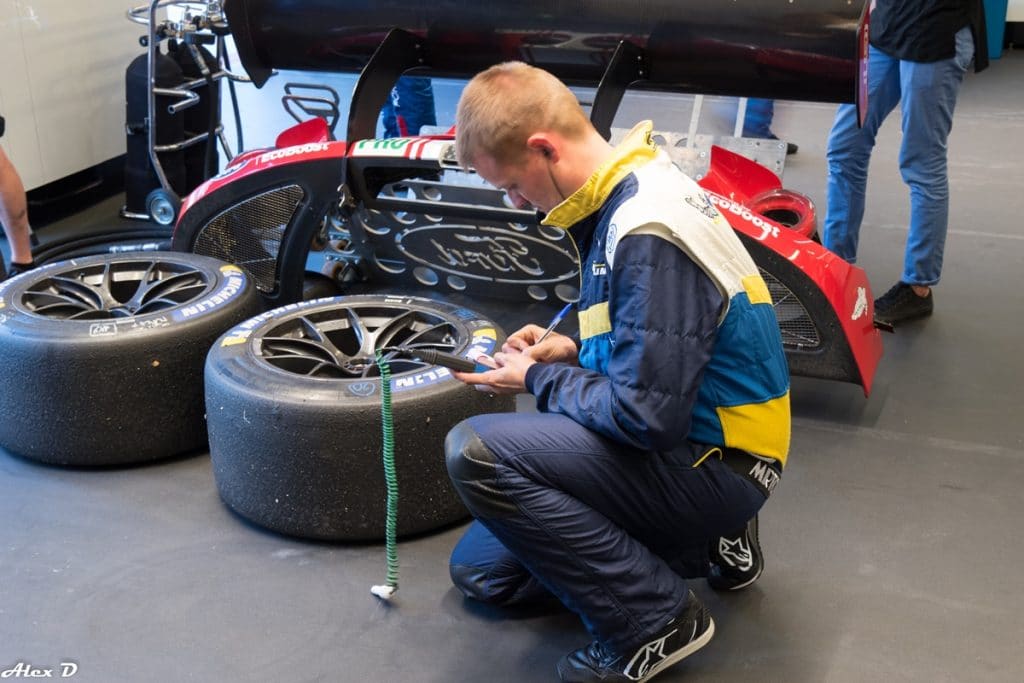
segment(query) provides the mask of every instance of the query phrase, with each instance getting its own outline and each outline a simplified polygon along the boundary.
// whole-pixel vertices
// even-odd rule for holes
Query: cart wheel
[[[180,206],[180,201],[174,194],[162,189],[156,189],[148,194],[145,203],[147,211],[153,221],[160,225],[169,225],[173,224],[177,216]]]

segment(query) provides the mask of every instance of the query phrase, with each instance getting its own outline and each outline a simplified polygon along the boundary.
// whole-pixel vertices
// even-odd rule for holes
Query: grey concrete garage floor
[[[964,84],[950,145],[951,221],[943,283],[936,291],[936,315],[885,337],[885,353],[870,398],[853,385],[795,378],[792,391],[795,426],[790,467],[761,518],[767,569],[758,584],[740,595],[719,596],[697,583],[719,626],[713,643],[658,681],[854,682],[865,681],[1018,681],[1024,678],[1024,598],[1021,589],[1024,452],[1022,425],[1024,270],[1024,51],[1010,53]],[[0,452],[0,671],[24,662],[44,669],[77,663],[76,682],[157,681],[527,682],[554,680],[554,662],[587,639],[571,614],[505,614],[468,605],[449,585],[446,561],[461,526],[399,544],[402,590],[385,606],[368,593],[384,576],[383,546],[315,544],[276,536],[246,524],[221,505],[206,455],[128,469],[85,471],[43,467]],[[883,129],[873,165],[860,259],[878,293],[898,278],[908,210],[896,163],[899,134],[894,116]],[[824,148],[833,106],[779,102],[775,132],[801,145],[784,172],[787,186],[804,191],[824,207]],[[653,115],[659,128],[683,129],[682,99],[640,94],[627,101],[619,121]],[[2,366],[2,372],[30,373],[33,369]]]

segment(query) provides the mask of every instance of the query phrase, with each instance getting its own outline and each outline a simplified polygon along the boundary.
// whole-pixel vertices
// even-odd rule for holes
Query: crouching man
[[[505,63],[482,72],[468,84],[457,107],[456,148],[459,161],[505,192],[516,206],[546,211],[545,224],[567,230],[580,251],[579,339],[553,333],[541,341],[544,329],[530,324],[510,336],[488,372],[455,374],[462,381],[495,392],[530,392],[539,412],[474,416],[454,427],[446,441],[448,471],[475,520],[452,554],[451,573],[455,584],[469,597],[500,606],[555,597],[580,616],[594,642],[565,656],[556,667],[562,681],[645,681],[708,644],[714,632],[713,619],[688,586],[687,579],[707,576],[714,589],[737,589],[753,583],[763,570],[755,517],[779,479],[787,455],[790,433],[788,370],[769,293],[750,256],[701,188],[679,171],[651,140],[651,122],[639,123],[619,146],[613,148],[592,127],[570,90],[550,74],[521,63]]]

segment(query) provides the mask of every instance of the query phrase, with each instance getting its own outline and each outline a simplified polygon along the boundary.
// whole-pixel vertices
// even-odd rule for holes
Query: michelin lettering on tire
[[[219,269],[225,276],[225,280],[220,289],[201,301],[176,311],[172,315],[177,320],[183,320],[224,305],[238,297],[245,287],[247,280],[246,276],[240,268],[231,264],[226,264]]]

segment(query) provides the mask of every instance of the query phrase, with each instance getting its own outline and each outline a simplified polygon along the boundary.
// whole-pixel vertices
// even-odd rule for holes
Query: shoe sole
[[[736,591],[741,590],[751,585],[758,580],[763,572],[763,564],[758,570],[753,577],[742,583],[725,588],[718,588],[715,590]],[[713,585],[712,588],[716,588]]]
[[[934,311],[924,311],[913,315],[894,318],[887,318],[883,316],[876,315],[874,318],[874,322],[880,323],[894,327],[902,323],[910,322],[928,317],[932,315]]]
[[[638,679],[633,679],[640,683],[644,683],[657,675],[666,669],[699,650],[708,644],[714,635],[715,627],[713,618],[708,617],[708,627],[700,636],[688,643],[688,644],[654,666],[646,675]]]

